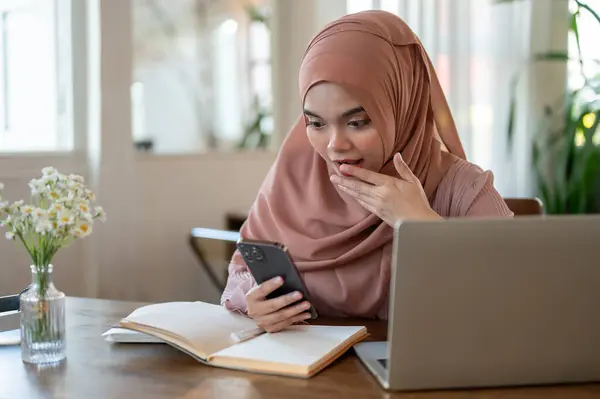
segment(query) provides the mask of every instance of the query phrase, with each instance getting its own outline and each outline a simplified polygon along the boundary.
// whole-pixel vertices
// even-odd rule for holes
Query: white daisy
[[[35,207],[34,209],[34,207],[30,205],[26,205],[21,208],[21,212],[25,215],[30,216],[34,214]]]
[[[53,230],[53,224],[47,219],[41,219],[39,220],[38,220],[35,226],[36,233],[43,234],[44,234]]]
[[[59,213],[57,218],[58,224],[59,226],[63,226],[72,224],[74,220],[74,216],[73,213],[67,210],[64,210]]]
[[[34,216],[37,220],[46,219],[48,218],[48,214],[47,210],[40,208],[35,208],[33,214]]]
[[[94,208],[94,218],[98,218],[100,221],[105,222],[106,220],[106,214],[102,207],[100,206],[98,206]]]
[[[82,238],[88,236],[92,231],[92,225],[89,223],[80,220],[72,231],[72,233],[74,236]]]
[[[57,174],[57,170],[55,168],[51,167],[46,167],[42,169],[42,175],[45,176],[52,176]]]

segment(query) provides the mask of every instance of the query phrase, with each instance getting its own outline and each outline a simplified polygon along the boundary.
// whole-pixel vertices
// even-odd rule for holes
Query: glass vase
[[[27,363],[37,364],[56,363],[66,358],[65,308],[65,294],[57,290],[52,281],[53,265],[41,266],[31,265],[32,282],[28,289],[20,297],[20,306],[21,320],[20,324],[21,336],[21,348],[22,360]]]

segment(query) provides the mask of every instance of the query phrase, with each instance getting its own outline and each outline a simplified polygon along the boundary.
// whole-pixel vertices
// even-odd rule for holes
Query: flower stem
[[[31,258],[34,264],[37,264],[36,259],[36,257],[34,253],[29,247],[23,237],[21,232],[17,232],[16,236],[18,237],[23,244]]]

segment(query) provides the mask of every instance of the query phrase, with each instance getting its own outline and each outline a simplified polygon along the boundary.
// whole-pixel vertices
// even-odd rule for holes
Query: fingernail
[[[305,313],[303,319],[310,319],[312,317],[310,313]]]
[[[283,283],[283,278],[281,277],[277,277],[274,279],[275,283],[279,284]]]
[[[311,306],[310,305],[308,302],[305,302],[302,304],[302,308],[307,309]]]
[[[302,297],[302,294],[299,292],[295,292],[291,294],[292,297],[296,299],[298,299]]]

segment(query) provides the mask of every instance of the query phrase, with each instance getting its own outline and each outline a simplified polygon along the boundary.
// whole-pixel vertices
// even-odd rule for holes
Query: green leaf
[[[584,159],[585,164],[582,172],[583,194],[585,197],[585,205],[582,213],[590,213],[594,212],[594,203],[595,197],[594,195],[598,181],[598,173],[600,170],[600,150],[596,147],[590,147],[587,155]]]
[[[579,7],[584,9],[590,13],[596,20],[600,25],[600,15],[593,9],[588,5],[584,3],[583,4],[580,0],[576,0],[576,2]]]
[[[515,123],[516,119],[517,99],[517,87],[519,80],[520,73],[518,70],[511,78],[509,89],[510,102],[509,105],[509,111],[507,127],[507,140],[509,151],[509,153],[512,146],[514,135]]]
[[[546,213],[552,213],[554,206],[554,199],[551,194],[551,190],[549,184],[546,180],[544,175],[542,171],[543,169],[543,160],[541,156],[540,147],[538,143],[534,142],[532,148],[532,160],[534,168],[534,172],[535,178],[537,182],[538,190],[541,199],[545,205],[545,209]]]
[[[259,22],[264,24],[268,26],[268,17],[263,13],[261,11],[258,6],[251,4],[247,4],[245,7],[247,14],[252,22]]]
[[[557,194],[556,200],[562,203],[566,203],[568,199],[567,177],[569,161],[569,146],[564,144],[569,140],[563,137],[561,141],[561,145],[556,152],[555,159],[555,179],[554,190]]]
[[[578,19],[580,12],[579,7],[576,12],[572,14],[571,19],[571,24],[570,28],[574,33],[576,40],[577,47],[579,59],[581,60],[582,55],[581,51],[580,40],[578,25]]]
[[[507,132],[507,136],[508,144],[509,148],[513,148],[512,147],[514,136],[515,123],[516,115],[516,95],[512,95],[509,107],[509,114]]]
[[[554,213],[555,205],[555,201],[548,183],[542,178],[538,178],[538,189],[542,200],[544,204],[546,213]]]
[[[582,207],[586,206],[581,200],[582,196],[584,196],[581,176],[583,175],[582,150],[577,148],[577,155],[574,160],[574,164],[569,175],[566,188],[567,192],[567,201],[569,205],[568,213],[582,213]]]
[[[536,61],[567,61],[569,60],[569,56],[567,52],[563,51],[547,51],[549,52],[539,53],[534,55],[533,59]]]
[[[540,162],[540,152],[537,143],[534,143],[532,147],[532,163],[537,166]]]

